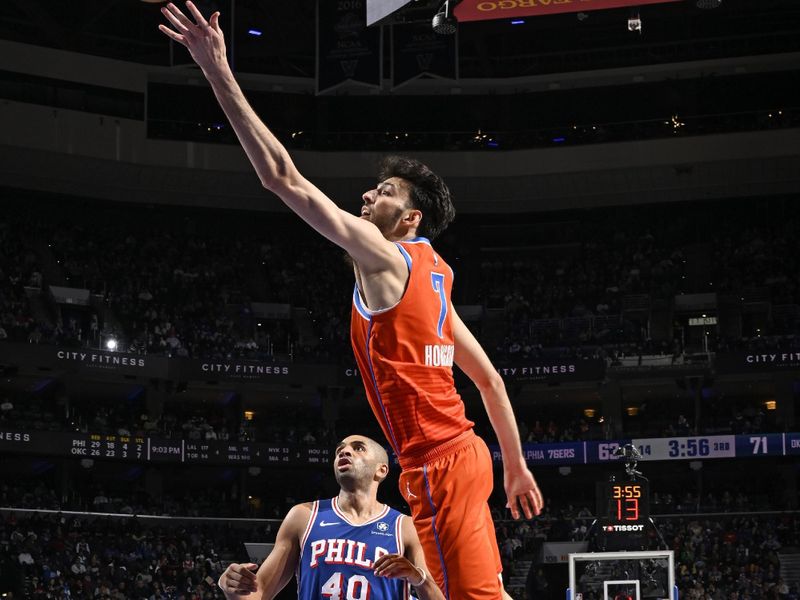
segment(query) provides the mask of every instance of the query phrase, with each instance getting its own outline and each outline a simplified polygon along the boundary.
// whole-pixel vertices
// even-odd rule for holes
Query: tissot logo
[[[644,525],[640,524],[641,525],[609,525],[604,528],[606,532],[640,532],[644,530]]]

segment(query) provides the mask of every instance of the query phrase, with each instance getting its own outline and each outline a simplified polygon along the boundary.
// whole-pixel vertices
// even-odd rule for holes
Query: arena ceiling
[[[800,49],[800,3],[795,0],[724,0],[721,7],[711,10],[698,9],[694,0],[642,6],[643,35],[627,31],[628,8],[530,18],[522,25],[512,26],[508,20],[466,23],[460,26],[458,43],[462,77],[491,78],[529,75],[551,59],[554,69],[603,68],[628,65],[634,55],[636,64],[655,64],[677,60],[794,52]],[[173,48],[156,27],[161,20],[159,4],[137,0],[5,0],[0,3],[0,39],[3,39],[155,65],[181,64],[189,61],[181,49]],[[283,76],[314,77],[315,67],[315,0],[195,0],[203,11],[221,10],[229,41],[233,38],[238,70]],[[395,19],[402,21],[428,21],[434,13],[439,0],[418,0]],[[249,28],[261,30],[262,36],[247,35]]]

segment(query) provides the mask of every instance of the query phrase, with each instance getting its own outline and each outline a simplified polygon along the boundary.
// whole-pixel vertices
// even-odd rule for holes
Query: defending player
[[[388,458],[384,449],[376,442],[364,436],[355,435],[344,438],[335,451],[334,470],[341,492],[335,498],[296,505],[289,511],[278,532],[274,548],[256,573],[251,572],[257,565],[249,563],[230,565],[220,578],[219,585],[228,599],[244,597],[271,600],[296,573],[298,581],[298,600],[408,600],[412,584],[420,600],[443,600],[443,595],[427,572],[421,547],[414,528],[406,516],[377,501],[377,489],[388,473]]]
[[[186,3],[194,21],[170,3],[162,11],[174,28],[159,26],[168,37],[186,46],[205,75],[265,188],[269,189],[318,232],[347,251],[353,259],[356,279],[351,338],[370,404],[402,466],[401,490],[411,509],[428,565],[446,597],[456,600],[495,600],[503,597],[500,560],[487,501],[492,487],[491,457],[484,442],[475,436],[453,382],[452,365],[457,364],[477,386],[502,449],[505,489],[513,518],[540,513],[543,498],[522,456],[515,418],[502,381],[481,347],[457,315],[449,299],[454,273],[429,243],[453,220],[454,212],[447,187],[435,173],[416,161],[397,157],[384,164],[378,186],[364,194],[360,218],[343,211],[299,173],[286,150],[249,106],[228,65],[218,11],[207,21],[190,1]]]

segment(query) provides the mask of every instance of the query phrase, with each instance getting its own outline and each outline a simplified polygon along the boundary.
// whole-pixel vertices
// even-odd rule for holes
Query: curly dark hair
[[[418,235],[432,240],[442,233],[455,218],[455,209],[453,205],[449,189],[442,179],[428,167],[417,160],[402,156],[388,156],[381,161],[379,168],[379,183],[394,176],[403,179],[410,184],[410,196],[413,207],[422,213],[422,218],[417,231]]]

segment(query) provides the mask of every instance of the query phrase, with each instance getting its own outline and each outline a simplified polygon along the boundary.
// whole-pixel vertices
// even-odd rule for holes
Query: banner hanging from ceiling
[[[454,13],[459,22],[511,18],[571,12],[578,12],[672,2],[677,2],[682,0],[462,0],[455,8]]]
[[[457,35],[440,35],[433,32],[429,23],[392,26],[392,75],[393,89],[417,78],[428,76],[441,78],[457,79]]]
[[[343,1],[317,0],[317,94],[323,94],[349,82],[379,87],[381,83],[381,27],[368,28],[366,24],[366,9],[365,0],[347,0]]]

